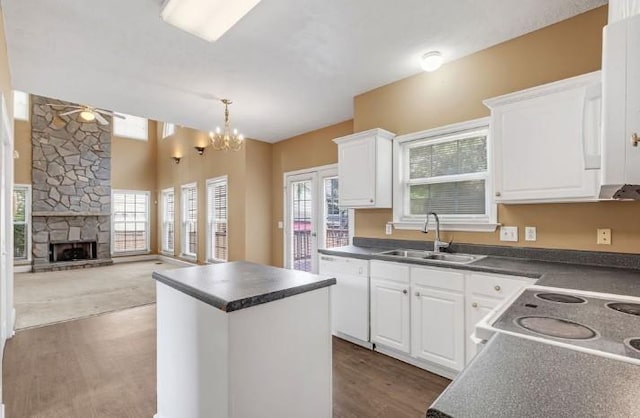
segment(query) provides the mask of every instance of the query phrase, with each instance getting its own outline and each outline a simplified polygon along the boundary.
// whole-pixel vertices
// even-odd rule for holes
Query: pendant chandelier
[[[225,110],[224,128],[221,132],[220,126],[216,128],[215,132],[209,132],[209,136],[210,142],[214,150],[224,150],[239,151],[242,147],[244,140],[243,135],[238,133],[237,129],[231,130],[230,123],[228,106],[233,102],[228,99],[223,99],[220,101],[224,104]]]

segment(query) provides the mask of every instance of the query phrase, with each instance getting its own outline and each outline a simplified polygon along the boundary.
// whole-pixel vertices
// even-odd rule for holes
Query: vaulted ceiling
[[[231,108],[231,121],[249,137],[272,142],[351,118],[353,96],[419,72],[419,57],[428,50],[440,50],[448,62],[605,4],[604,0],[459,0],[455,1],[417,0],[264,0],[215,43],[209,43],[165,23],[160,18],[161,0],[2,0],[12,80],[16,89],[69,101],[96,106],[209,131],[222,123],[223,107],[215,98],[231,98],[234,102]]]

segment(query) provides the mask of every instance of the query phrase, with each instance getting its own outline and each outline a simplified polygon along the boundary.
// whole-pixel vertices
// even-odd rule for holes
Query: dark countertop
[[[617,294],[640,297],[640,270],[602,266],[592,266],[579,264],[543,261],[511,257],[489,256],[468,264],[456,264],[427,260],[403,259],[391,256],[378,255],[378,253],[396,248],[345,246],[335,248],[319,250],[320,254],[372,260],[378,260],[454,269],[518,276],[538,279],[537,285],[597,292]]]
[[[640,366],[590,354],[502,334],[496,334],[484,348],[433,404],[427,413],[428,417],[640,417]]]
[[[281,299],[302,293],[330,286],[336,284],[336,279],[293,270],[289,270],[242,261],[190,267],[154,272],[152,277],[162,283],[226,312],[230,312]]]

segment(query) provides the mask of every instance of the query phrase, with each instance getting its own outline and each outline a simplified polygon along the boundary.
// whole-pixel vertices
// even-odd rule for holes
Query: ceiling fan
[[[91,122],[95,120],[102,125],[106,125],[110,122],[102,116],[105,115],[125,119],[125,116],[114,112],[96,108],[86,105],[75,105],[53,104],[46,104],[52,107],[60,107],[68,109],[72,109],[59,114],[59,116],[66,116],[78,113],[80,118],[86,122]]]

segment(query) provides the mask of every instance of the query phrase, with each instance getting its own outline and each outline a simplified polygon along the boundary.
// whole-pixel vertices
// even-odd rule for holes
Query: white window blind
[[[118,190],[113,192],[112,201],[113,224],[112,227],[112,253],[149,252],[149,192],[145,191],[124,191]]]
[[[176,128],[175,124],[165,122],[163,125],[162,137],[163,139],[168,137],[174,134],[176,129]]]
[[[122,115],[126,117],[123,119],[116,117],[113,118],[113,133],[115,136],[148,141],[148,119],[130,115]]]
[[[490,197],[490,190],[488,158],[488,120],[483,119],[394,138],[394,163],[398,168],[397,175],[394,179],[394,225],[400,229],[420,229],[428,212],[436,212],[439,216],[444,230],[463,230],[475,231],[495,229],[495,206]]]
[[[163,214],[162,225],[162,252],[173,253],[174,249],[175,231],[175,197],[174,188],[163,190],[162,195]]]
[[[30,259],[30,223],[31,219],[30,210],[31,203],[30,196],[30,186],[24,185],[15,185],[13,189],[13,257],[17,260],[26,260]]]
[[[208,220],[208,232],[207,236],[208,252],[208,257],[209,261],[228,261],[228,210],[227,206],[228,202],[228,189],[227,180],[226,176],[221,178],[213,179],[207,181],[207,198]]]
[[[15,90],[13,93],[14,119],[28,121],[30,114],[30,105],[29,94],[24,92]]]
[[[431,145],[432,144],[420,142],[409,147],[409,178],[407,182],[410,202],[408,215],[425,215],[429,212],[435,212],[439,214],[460,215],[482,215],[486,214],[485,187],[487,164],[486,133],[479,133],[470,137],[452,140]]]
[[[197,247],[197,194],[196,183],[182,186],[181,194],[182,206],[182,254],[189,257],[196,257]]]

